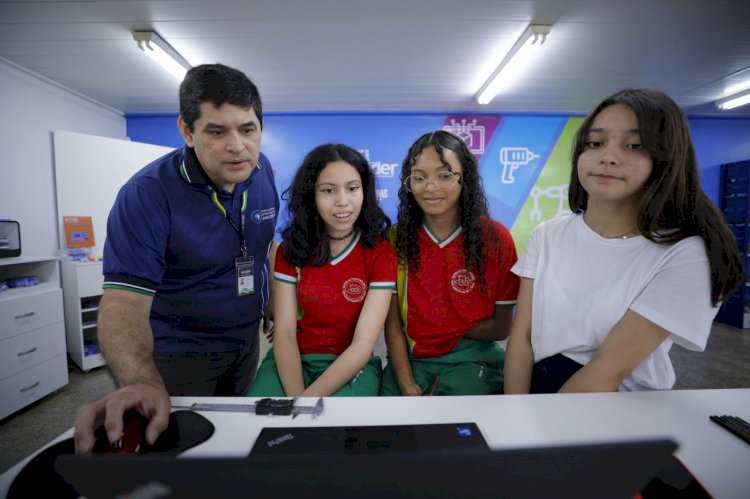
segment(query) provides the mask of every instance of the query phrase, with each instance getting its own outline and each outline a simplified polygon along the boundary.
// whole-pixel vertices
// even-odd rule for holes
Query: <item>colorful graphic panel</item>
[[[568,119],[554,147],[523,204],[515,216],[511,231],[519,254],[525,249],[527,239],[533,230],[541,221],[550,219],[570,213],[568,201],[568,188],[571,172],[571,163],[570,156],[573,137],[585,118],[580,117]]]
[[[490,137],[484,154],[479,163],[479,169],[483,179],[485,191],[490,207],[491,216],[510,228],[513,224],[552,148],[565,122],[565,118],[557,117],[508,116],[502,118],[494,134]]]

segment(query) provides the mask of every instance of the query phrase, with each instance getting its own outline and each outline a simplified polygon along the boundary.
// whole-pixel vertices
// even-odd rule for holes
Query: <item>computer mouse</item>
[[[120,438],[114,442],[109,441],[105,428],[102,426],[95,432],[96,440],[93,450],[93,454],[133,454],[140,453],[146,441],[145,436],[145,431],[148,424],[149,420],[135,411],[129,411],[124,414],[123,421],[123,429]]]
[[[81,495],[56,471],[55,462],[60,455],[74,455],[74,441],[72,437],[48,446],[29,461],[16,476],[8,490],[7,499],[25,499],[29,497],[53,497],[63,499],[78,499]],[[162,432],[153,445],[150,445],[143,439],[137,454],[150,454],[177,455],[208,440],[214,432],[214,425],[202,415],[188,410],[178,410],[171,413],[168,428]],[[97,439],[94,452],[101,454],[110,446],[103,425],[95,432]],[[117,452],[133,447],[130,439],[125,438]],[[144,419],[144,432],[146,420],[136,413],[127,417],[135,416]]]

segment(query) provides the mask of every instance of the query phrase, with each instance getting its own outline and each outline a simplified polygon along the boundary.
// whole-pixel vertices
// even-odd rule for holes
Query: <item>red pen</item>
[[[439,382],[439,376],[436,376],[434,380],[427,393],[423,395],[429,396],[431,396],[434,394]]]

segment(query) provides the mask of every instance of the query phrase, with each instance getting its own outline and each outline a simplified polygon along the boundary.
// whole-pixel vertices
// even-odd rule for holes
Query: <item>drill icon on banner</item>
[[[515,182],[514,173],[520,166],[528,165],[532,161],[540,157],[540,156],[526,147],[503,147],[500,151],[500,161],[503,166],[501,181],[506,184],[512,184]]]

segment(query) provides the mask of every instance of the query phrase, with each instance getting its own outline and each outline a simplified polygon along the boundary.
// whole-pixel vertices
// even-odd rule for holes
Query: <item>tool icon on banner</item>
[[[511,184],[515,183],[514,172],[521,166],[527,165],[535,159],[541,157],[526,147],[503,147],[500,151],[500,162],[503,166],[501,181],[506,184]]]
[[[568,199],[568,191],[569,189],[567,184],[549,186],[543,189],[535,185],[530,193],[533,200],[533,207],[530,212],[529,216],[530,220],[543,220],[543,214],[539,205],[539,198],[542,196],[552,200],[557,200],[557,205],[556,212],[551,218],[556,218],[566,213],[569,213],[566,203]]]
[[[442,127],[443,130],[452,133],[457,136],[463,141],[473,154],[480,155],[484,153],[485,149],[485,127],[477,124],[477,120],[475,119],[468,121],[464,117],[458,122],[452,118],[451,123]]]

